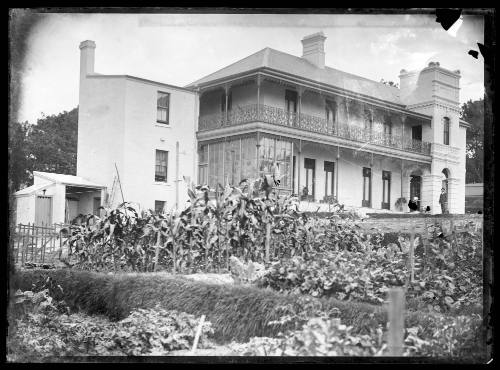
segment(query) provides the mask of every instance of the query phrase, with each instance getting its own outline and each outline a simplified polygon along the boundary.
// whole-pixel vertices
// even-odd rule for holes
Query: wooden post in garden
[[[190,355],[194,355],[196,348],[198,344],[199,338],[201,334],[201,333],[205,318],[205,315],[202,315],[196,332],[193,344]]]
[[[424,218],[424,237],[423,241],[424,247],[424,254],[423,261],[422,274],[422,278],[426,277],[425,276],[426,271],[427,267],[427,255],[429,240],[428,226],[427,222],[427,218]]]
[[[154,272],[156,272],[157,271],[159,255],[159,252],[161,240],[161,222],[157,233],[156,248],[155,253],[155,257]]]
[[[173,239],[172,242],[172,250],[173,264],[173,268],[172,272],[175,276],[176,272],[176,250],[175,252],[176,246],[175,239]]]
[[[269,263],[270,257],[269,259],[270,251],[270,246],[271,230],[271,226],[270,222],[267,222],[266,225],[265,247],[265,262],[268,263]]]
[[[411,226],[410,241],[410,282],[413,283],[414,281],[414,247],[415,229],[415,225],[413,221],[412,222]]]
[[[403,352],[404,330],[404,302],[405,298],[403,288],[391,288],[388,293],[388,319],[389,323],[388,344],[388,352],[389,356],[401,356]]]

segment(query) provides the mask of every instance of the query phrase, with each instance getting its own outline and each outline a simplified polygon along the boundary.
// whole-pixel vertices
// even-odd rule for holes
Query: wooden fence
[[[473,231],[475,232],[482,231],[483,223],[483,219],[482,215],[449,215],[451,216],[433,217],[421,217],[393,218],[389,217],[385,218],[368,218],[359,223],[364,232],[369,232],[372,230],[387,233],[393,232],[398,233],[400,232],[409,234],[413,231],[414,233],[422,235],[438,226],[447,233],[466,231]]]
[[[29,223],[27,224],[18,224],[15,231],[13,245],[13,250],[15,262],[23,265],[26,263],[45,263],[52,262],[62,248],[64,237],[60,230],[69,225],[61,224],[45,225],[47,224],[37,225]]]

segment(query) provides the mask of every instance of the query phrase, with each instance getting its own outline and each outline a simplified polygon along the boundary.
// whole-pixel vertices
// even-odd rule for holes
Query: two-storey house
[[[304,201],[322,202],[332,196],[349,206],[394,210],[397,198],[418,197],[422,208],[430,205],[432,213],[440,213],[439,194],[443,186],[448,189],[450,213],[464,213],[465,163],[465,139],[467,123],[459,120],[459,86],[460,72],[447,70],[432,62],[421,71],[409,72],[402,70],[400,76],[400,89],[325,66],[324,34],[320,32],[303,38],[303,57],[297,57],[268,47],[194,82],[186,87],[196,89],[199,95],[198,146],[198,182],[213,187],[218,183],[238,184],[241,180],[278,172],[281,179],[278,192],[298,194]]]

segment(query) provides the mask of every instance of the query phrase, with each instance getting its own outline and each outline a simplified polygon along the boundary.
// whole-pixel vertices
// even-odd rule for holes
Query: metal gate
[[[37,196],[35,206],[35,225],[42,225],[52,224],[52,196]]]

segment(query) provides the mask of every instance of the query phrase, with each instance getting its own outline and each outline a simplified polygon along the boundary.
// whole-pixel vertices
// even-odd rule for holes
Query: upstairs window
[[[167,173],[168,155],[168,151],[158,150],[156,150],[155,176],[155,181],[158,182],[167,182]]]
[[[167,124],[169,124],[169,100],[170,94],[162,92],[158,92],[157,99],[157,122]]]
[[[383,126],[384,132],[384,134],[388,135],[392,135],[392,122],[390,117],[385,117]]]
[[[444,117],[443,122],[443,144],[448,145],[449,145],[450,127],[450,120],[448,117]]]
[[[371,110],[367,109],[364,112],[364,125],[365,131],[369,131],[368,132],[372,130],[373,120],[373,114]]]
[[[332,127],[336,120],[336,116],[337,106],[335,101],[326,100],[325,105],[326,120],[329,128]]]
[[[296,91],[290,90],[286,90],[285,93],[285,110],[290,113],[296,113],[297,111],[297,107],[298,95]]]

